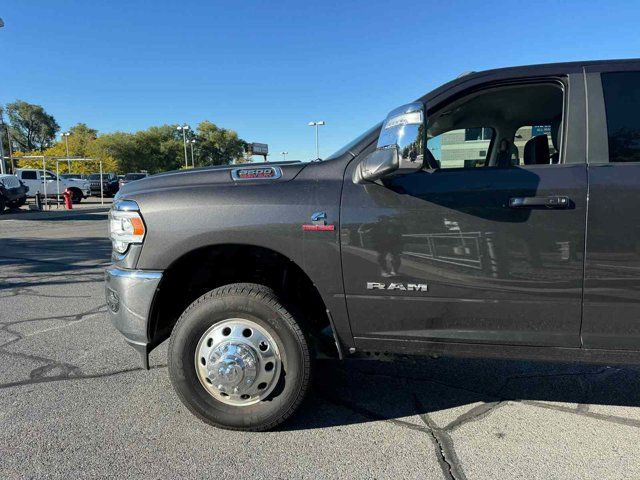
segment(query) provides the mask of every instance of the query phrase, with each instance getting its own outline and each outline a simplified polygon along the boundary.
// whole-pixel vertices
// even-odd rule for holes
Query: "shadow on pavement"
[[[450,409],[459,409],[450,414],[449,428],[476,416],[485,414],[505,401],[518,401],[548,408],[580,414],[596,416],[601,419],[640,427],[640,420],[589,413],[589,405],[640,407],[640,371],[635,367],[614,367],[595,365],[474,359],[405,357],[392,362],[348,360],[344,363],[325,361],[318,362],[314,388],[300,412],[284,426],[283,430],[299,430],[330,427],[381,420],[409,425],[423,421],[419,428],[429,427],[430,417]]]
[[[95,207],[68,211],[64,210],[39,211],[17,210],[8,210],[0,215],[0,221],[5,220],[36,221],[56,222],[73,220],[100,221],[106,221],[108,214],[108,206],[103,207],[97,206]]]
[[[6,275],[0,276],[0,288],[14,287],[19,286],[20,280],[25,275],[36,273],[41,274],[67,272],[105,265],[110,261],[111,245],[109,238],[95,237],[70,237],[61,238],[12,238],[0,239],[0,266],[4,267],[13,266],[19,268],[19,273],[14,274],[18,282],[4,283]],[[58,282],[62,284],[69,283],[69,278],[61,277]],[[25,286],[29,285],[29,281],[25,281]]]

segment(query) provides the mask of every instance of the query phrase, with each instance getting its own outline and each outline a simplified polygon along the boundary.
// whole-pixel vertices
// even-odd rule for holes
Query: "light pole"
[[[195,168],[194,153],[194,145],[196,142],[196,140],[195,139],[191,139],[189,143],[190,143],[191,153],[192,164],[192,168]]]
[[[9,125],[4,124],[4,123],[1,117],[0,120],[3,124],[6,130],[9,152],[9,159],[11,167],[11,171],[15,173],[15,168],[13,156],[12,143],[12,139],[10,134]]]
[[[68,138],[70,136],[70,132],[66,131],[68,132],[65,132],[61,133],[61,137],[64,138],[66,146],[66,154],[68,166],[68,173],[71,173],[71,166],[69,157],[69,153]]]
[[[5,164],[4,151],[3,144],[2,131],[4,128],[4,123],[0,115],[0,170],[0,174],[5,174]],[[1,23],[1,18],[0,21]],[[1,116],[1,111],[0,114]]]
[[[0,112],[0,127],[2,127],[0,130],[0,174],[5,174],[5,165],[4,150],[3,145],[2,130],[4,127],[4,122],[3,120],[1,110]],[[0,28],[4,27],[4,23],[1,17],[0,19]]]
[[[323,126],[325,125],[325,121],[313,121],[308,123],[309,126],[311,126],[315,127],[315,132],[316,152],[316,159],[318,160],[320,159],[319,150],[318,126]]]
[[[188,161],[186,139],[186,131],[190,129],[190,125],[185,124],[181,126],[176,127],[178,131],[182,131],[183,136],[184,152],[185,163],[185,167],[188,168]]]
[[[283,161],[286,161],[286,155],[289,153],[286,151],[282,151],[281,153],[283,157]]]

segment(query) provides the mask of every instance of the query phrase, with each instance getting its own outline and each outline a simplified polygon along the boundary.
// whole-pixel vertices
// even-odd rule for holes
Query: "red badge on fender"
[[[303,224],[302,226],[302,230],[305,231],[334,231],[335,229],[335,225],[321,225],[307,224]]]

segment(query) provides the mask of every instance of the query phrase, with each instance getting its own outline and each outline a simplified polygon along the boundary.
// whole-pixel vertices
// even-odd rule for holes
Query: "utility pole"
[[[4,149],[3,144],[2,131],[4,128],[4,122],[2,112],[0,109],[0,174],[6,174],[5,167]],[[4,23],[1,17],[0,20],[0,28],[4,27]]]
[[[315,132],[316,154],[316,160],[320,160],[319,149],[319,143],[318,128],[319,126],[323,126],[325,125],[325,121],[313,121],[308,123],[308,126],[311,126],[315,127]]]
[[[1,107],[0,109],[0,169],[0,173],[6,173],[6,166],[4,162],[5,158],[3,140],[3,130],[7,129],[6,130],[9,152],[9,156],[11,174],[15,172],[15,169],[13,163],[13,157],[10,132],[8,125],[4,123],[3,113]]]
[[[68,166],[68,172],[66,173],[71,173],[71,166],[70,161],[69,154],[68,137],[70,136],[70,132],[66,131],[68,132],[65,132],[61,133],[61,137],[63,137],[65,141],[66,147],[66,154]]]
[[[11,168],[11,172],[14,173],[16,168],[15,163],[13,156],[12,143],[12,139],[10,133],[9,126],[5,125],[7,136],[9,152],[9,156]]]
[[[4,128],[4,123],[0,116],[0,170],[0,174],[6,174],[5,167],[4,149],[3,144],[2,131]],[[0,21],[1,23],[1,18]],[[0,114],[1,116],[1,111]]]
[[[187,146],[186,135],[186,131],[190,129],[190,125],[185,124],[181,126],[176,127],[178,131],[182,131],[183,137],[184,150],[185,168],[188,168],[188,163]]]
[[[194,145],[196,142],[196,140],[195,139],[191,139],[189,143],[190,143],[191,150],[192,168],[195,168],[194,153]]]

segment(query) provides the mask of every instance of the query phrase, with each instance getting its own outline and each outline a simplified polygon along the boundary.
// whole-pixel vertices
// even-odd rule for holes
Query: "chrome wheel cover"
[[[281,371],[281,359],[277,344],[269,332],[257,323],[247,319],[233,318],[212,325],[201,337],[195,350],[195,367],[198,378],[205,390],[217,400],[228,405],[243,406],[255,404],[268,396],[276,385]]]

